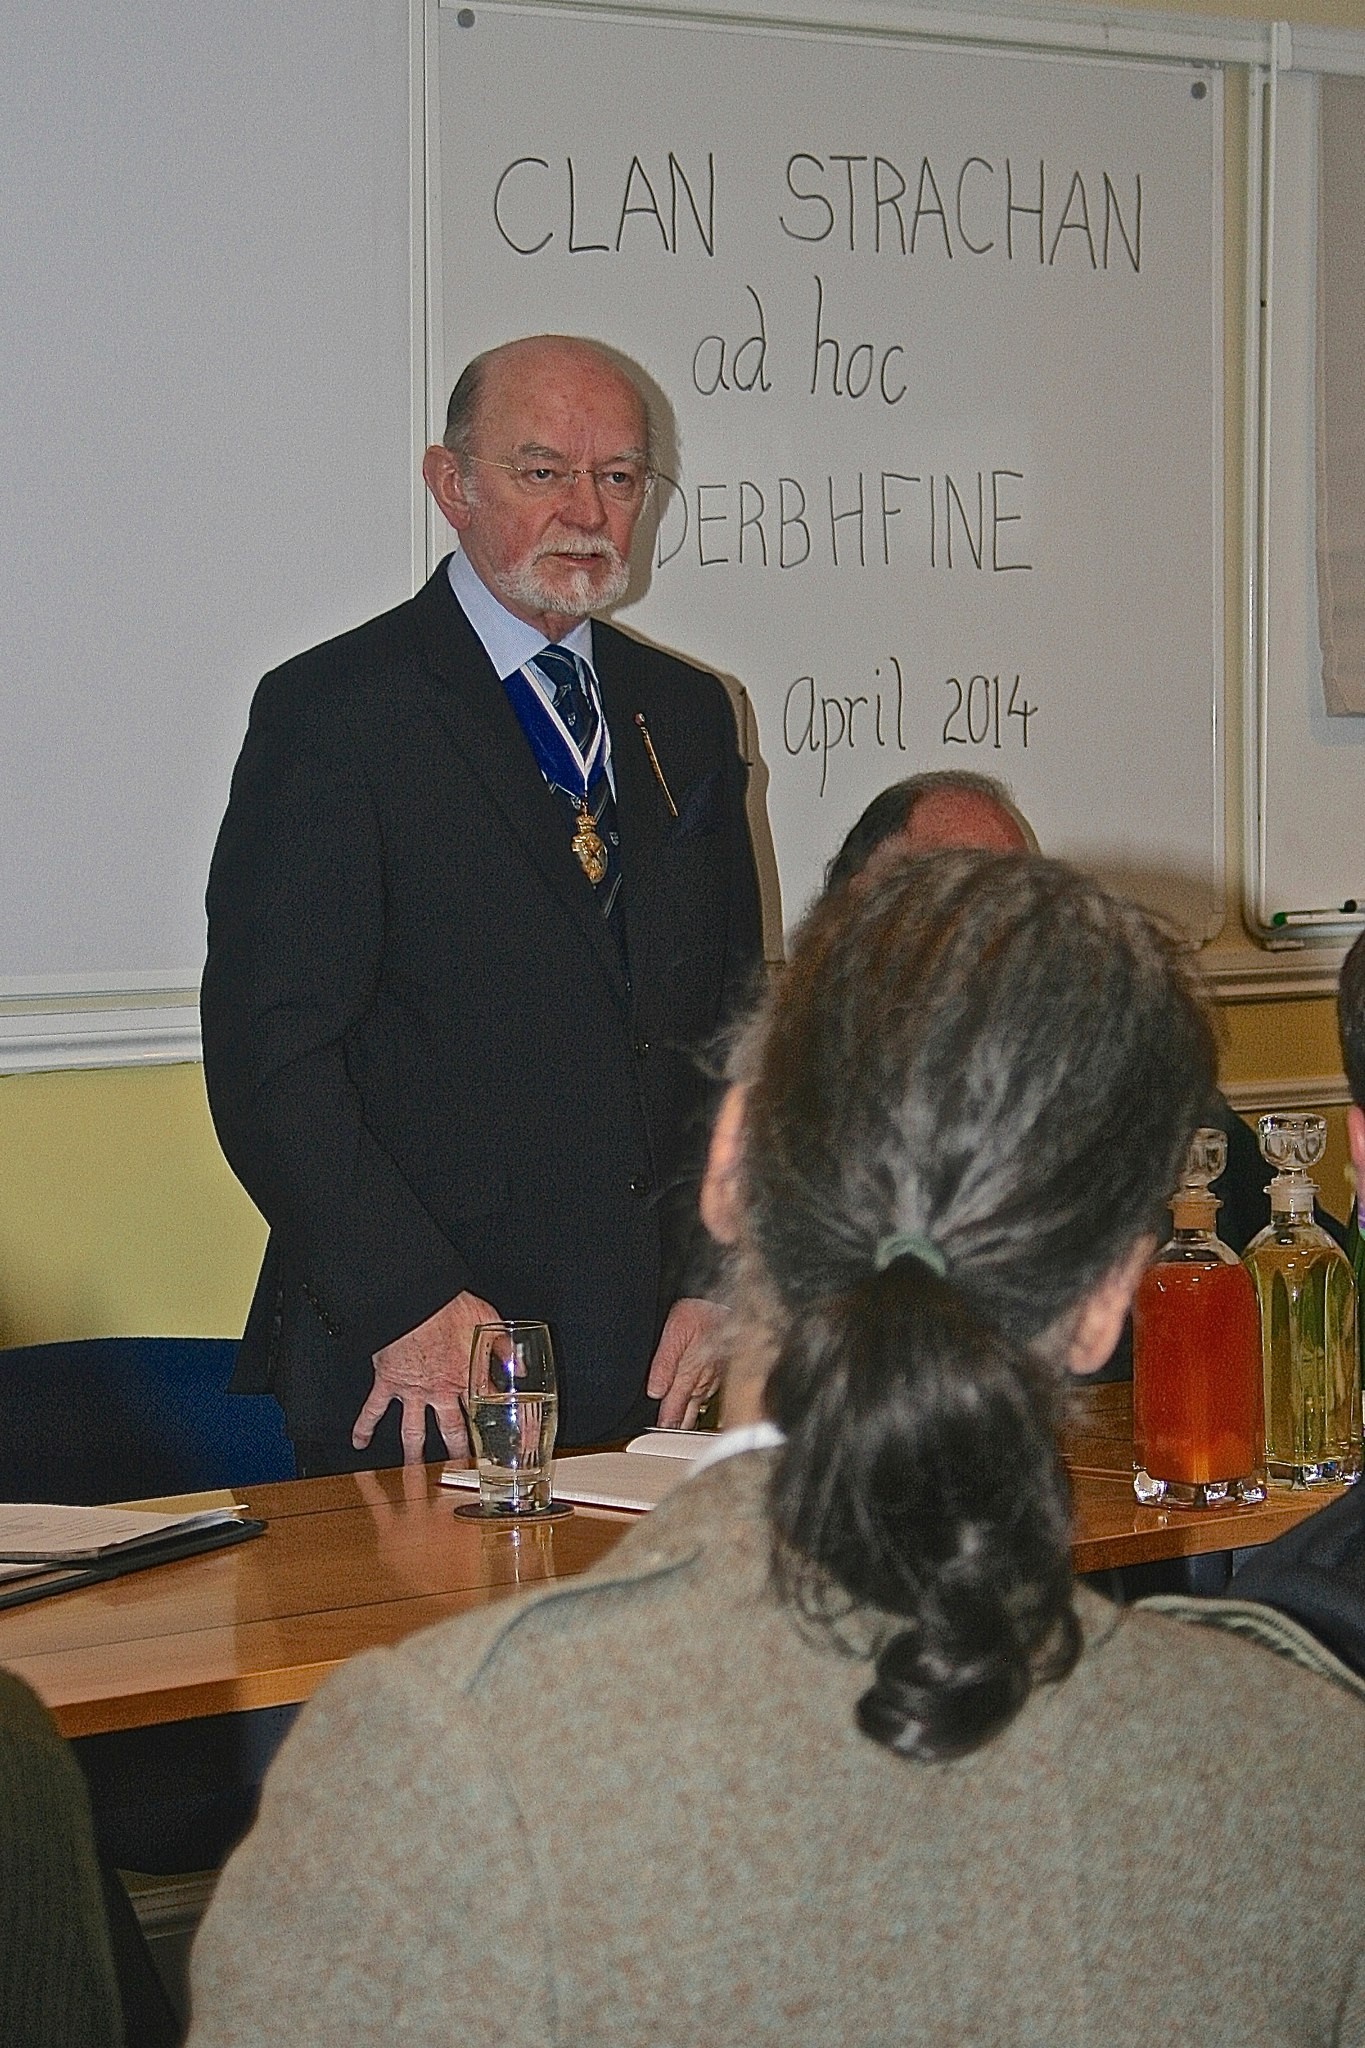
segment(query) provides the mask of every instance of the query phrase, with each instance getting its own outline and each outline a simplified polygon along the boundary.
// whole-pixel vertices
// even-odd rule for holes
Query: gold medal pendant
[[[607,871],[607,851],[586,804],[580,800],[578,804],[577,824],[571,844],[574,853],[589,882],[595,887],[604,879]]]

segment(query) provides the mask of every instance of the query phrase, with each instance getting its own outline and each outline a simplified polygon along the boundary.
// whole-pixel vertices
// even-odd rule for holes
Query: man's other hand
[[[682,1298],[675,1302],[669,1312],[651,1364],[646,1391],[650,1398],[660,1400],[658,1426],[694,1428],[700,1411],[719,1385],[721,1373],[719,1334],[729,1312],[719,1304],[699,1298]]]
[[[469,1444],[459,1402],[467,1389],[473,1331],[477,1323],[500,1320],[497,1309],[471,1292],[462,1292],[418,1326],[373,1354],[374,1384],[354,1423],[351,1442],[357,1451],[366,1448],[391,1401],[398,1400],[401,1411],[401,1436],[404,1464],[420,1463],[423,1457],[427,1407],[431,1408],[450,1457],[466,1455]]]

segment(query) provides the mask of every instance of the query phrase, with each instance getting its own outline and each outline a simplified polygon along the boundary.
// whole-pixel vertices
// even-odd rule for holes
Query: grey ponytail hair
[[[1064,1329],[1079,1303],[1159,1222],[1185,1146],[1213,1086],[1212,1033],[1174,942],[1148,916],[1063,864],[1030,856],[942,852],[900,864],[864,892],[827,899],[812,913],[768,1002],[736,1049],[734,1074],[746,1082],[739,1293],[770,1332],[769,1411],[787,1433],[771,1496],[776,1576],[785,1595],[815,1613],[862,1603],[896,1618],[859,1717],[876,1739],[928,1758],[959,1753],[1003,1727],[1037,1680],[1069,1670],[1079,1644],[1070,1602],[1067,1493],[1055,1446]],[[942,1277],[915,1246],[941,1255]]]

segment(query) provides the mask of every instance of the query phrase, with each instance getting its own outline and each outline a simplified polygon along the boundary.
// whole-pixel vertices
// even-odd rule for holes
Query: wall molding
[[[49,992],[46,999],[16,995],[0,996],[0,1074],[196,1062],[202,1057],[197,988],[164,987],[97,991]],[[1219,1005],[1335,996],[1345,945],[1300,945],[1276,949],[1220,947],[1212,944],[1196,954],[1200,973],[1211,998]],[[1272,1094],[1261,1096],[1262,1083],[1250,1084],[1258,1106],[1292,1107],[1284,1089],[1328,1085],[1313,1083],[1263,1084]],[[1345,1092],[1304,1097],[1306,1105],[1349,1100]],[[1339,1075],[1330,1085],[1341,1092],[1346,1085]]]
[[[1224,1004],[1327,997],[1334,998],[1348,944],[1289,944],[1256,950],[1210,945],[1196,954],[1200,976],[1214,1001]]]
[[[0,1075],[53,1070],[126,1067],[199,1061],[202,1055],[197,991],[161,991],[159,1000],[142,997],[73,999],[61,1007],[49,1005],[41,1009],[0,1003]]]
[[[1301,1077],[1290,1079],[1257,1079],[1225,1086],[1223,1093],[1230,1104],[1241,1116],[1249,1118],[1266,1111],[1313,1111],[1348,1106],[1352,1099],[1344,1072],[1329,1075]]]

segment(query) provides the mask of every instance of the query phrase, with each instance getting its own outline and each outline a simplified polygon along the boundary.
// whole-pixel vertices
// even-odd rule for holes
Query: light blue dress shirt
[[[538,629],[512,615],[489,590],[462,551],[456,549],[449,558],[448,575],[454,595],[502,681],[532,660],[550,643]],[[557,643],[593,666],[592,621],[585,619]],[[532,671],[529,679],[548,706],[553,703],[553,692],[538,671]],[[605,767],[613,795],[615,791],[614,770],[609,756]]]
[[[450,555],[448,571],[451,588],[502,681],[550,644],[537,628],[515,617],[493,596],[461,550]],[[592,622],[585,619],[558,643],[592,664]]]

